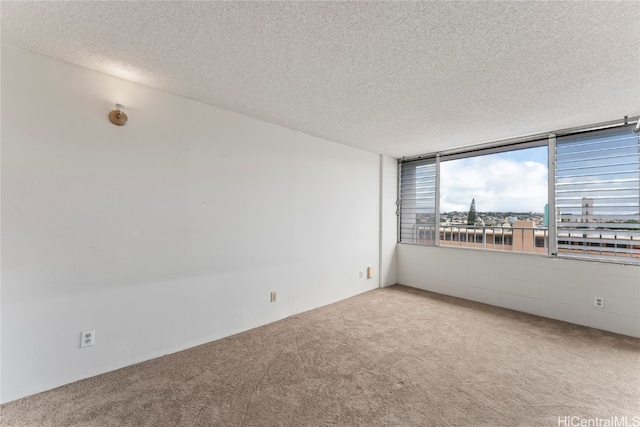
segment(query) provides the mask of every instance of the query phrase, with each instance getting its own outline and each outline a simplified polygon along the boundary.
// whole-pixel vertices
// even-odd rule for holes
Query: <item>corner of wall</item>
[[[380,287],[385,287],[393,285],[397,283],[397,220],[396,211],[397,189],[397,163],[396,159],[384,155],[380,155],[380,270]]]

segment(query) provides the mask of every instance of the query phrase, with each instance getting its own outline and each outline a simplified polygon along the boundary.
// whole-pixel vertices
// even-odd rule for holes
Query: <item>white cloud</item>
[[[470,158],[442,162],[440,166],[441,175],[440,186],[440,212],[459,211],[467,211],[470,206],[471,200],[475,198],[477,212],[493,211],[500,212],[543,212],[544,206],[548,201],[548,174],[546,165],[531,161],[519,161],[491,156],[481,156]]]

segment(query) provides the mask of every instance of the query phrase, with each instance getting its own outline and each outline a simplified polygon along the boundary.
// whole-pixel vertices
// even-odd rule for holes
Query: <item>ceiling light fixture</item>
[[[115,104],[115,110],[112,110],[109,114],[109,118],[112,123],[119,126],[123,126],[127,123],[128,119],[127,115],[124,112],[124,105],[120,104]]]

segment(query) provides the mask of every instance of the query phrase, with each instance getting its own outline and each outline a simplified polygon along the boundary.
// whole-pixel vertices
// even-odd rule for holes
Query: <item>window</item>
[[[640,263],[640,143],[638,134],[632,132],[632,126],[611,122],[562,133],[543,135],[500,144],[489,144],[465,150],[440,153],[400,161],[399,242],[425,245],[439,245],[542,254]],[[554,160],[554,167],[549,170],[546,159]]]
[[[468,234],[468,247],[519,252],[537,252],[536,247],[545,248],[544,241],[538,247],[536,237],[544,227],[542,235],[546,235],[545,220],[545,206],[548,202],[548,161],[547,138],[537,141],[440,156],[439,216],[447,220],[440,222],[440,227],[458,229],[463,238]],[[441,238],[440,244],[448,244]]]
[[[495,245],[513,246],[512,245],[512,237],[510,236],[506,236],[496,235],[494,239],[495,239]],[[495,248],[498,249],[502,249],[500,248]]]
[[[400,196],[399,209],[400,225],[399,242],[410,243],[428,245],[433,245],[435,241],[436,231],[436,158],[432,157],[408,163],[402,163],[400,170]]]
[[[640,147],[638,134],[632,132],[632,126],[622,128],[582,133],[558,138],[556,148],[556,208],[558,220],[558,256],[640,258],[640,185]]]

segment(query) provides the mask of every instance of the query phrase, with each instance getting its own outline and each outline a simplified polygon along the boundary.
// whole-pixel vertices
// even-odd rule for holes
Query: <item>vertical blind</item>
[[[558,138],[556,146],[556,165],[555,174],[558,256],[602,257],[608,259],[612,257],[640,258],[640,144],[638,134],[632,132],[632,126],[611,130],[590,132]]]
[[[436,157],[416,161],[401,163],[400,174],[400,201],[399,205],[400,225],[399,241],[405,243],[412,243],[426,245],[435,245],[437,235],[436,212]]]

